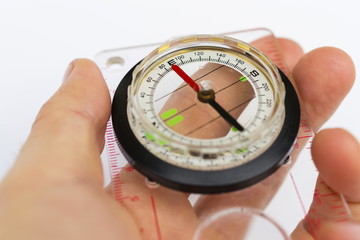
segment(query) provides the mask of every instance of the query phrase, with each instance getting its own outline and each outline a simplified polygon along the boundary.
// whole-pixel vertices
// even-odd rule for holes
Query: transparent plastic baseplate
[[[226,239],[289,239],[291,232],[303,218],[310,233],[315,237],[323,220],[315,211],[325,211],[330,214],[334,222],[342,222],[351,221],[351,214],[341,196],[333,192],[320,182],[316,184],[318,173],[312,161],[310,153],[312,139],[314,135],[307,120],[306,113],[302,112],[300,128],[294,148],[288,163],[283,166],[276,174],[280,176],[275,180],[271,180],[272,176],[260,183],[247,189],[212,197],[220,199],[218,205],[211,205],[212,209],[210,214],[200,220],[192,239],[219,239],[219,235]],[[128,164],[117,143],[110,118],[107,125],[105,138],[106,142],[102,157],[106,185],[111,183],[114,198],[121,204],[125,202],[137,205],[142,201],[149,201],[153,206],[157,203],[155,198],[142,199],[141,194],[128,194],[125,186],[129,183],[121,177],[120,171],[126,171],[129,175],[136,171]],[[161,43],[154,43],[145,45],[100,51],[96,56],[95,60],[101,70],[109,88],[111,95],[113,95],[119,83],[128,71]],[[257,47],[277,65],[285,74],[289,75],[289,71],[284,60],[278,41],[272,32],[267,29],[260,28],[221,34],[241,40],[250,44],[261,40],[261,45]],[[250,206],[251,199],[243,202],[243,197],[236,197],[264,187],[272,181],[277,181],[283,179],[282,184],[278,184],[279,190],[265,208]],[[157,215],[154,211],[154,221],[153,230],[158,239],[162,239],[161,219],[156,219]],[[204,197],[198,194],[192,194],[189,198],[194,206],[199,198]],[[244,226],[244,220],[247,227],[247,232],[229,230],[229,226],[240,229]],[[157,183],[143,181],[150,188],[157,188]],[[221,205],[221,199],[226,203]],[[235,225],[228,224],[235,221]]]

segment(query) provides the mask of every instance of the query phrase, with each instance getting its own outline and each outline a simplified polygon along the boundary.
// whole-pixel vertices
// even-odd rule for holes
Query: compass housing
[[[127,160],[138,170],[147,177],[163,185],[182,191],[204,193],[215,193],[231,191],[249,186],[265,178],[275,171],[289,156],[298,131],[300,119],[300,111],[299,102],[295,91],[287,77],[262,53],[248,44],[229,37],[209,35],[197,35],[172,40],[159,47],[147,56],[143,61],[132,68],[121,81],[115,93],[112,108],[112,120],[117,139]],[[267,111],[266,116],[254,114],[245,127],[246,132],[230,132],[223,137],[205,138],[188,137],[175,127],[171,128],[161,118],[161,111],[165,103],[156,109],[153,96],[157,94],[156,90],[164,79],[170,79],[163,76],[169,73],[171,64],[187,65],[178,56],[186,58],[189,54],[202,53],[203,59],[208,54],[210,64],[214,64],[215,56],[219,56],[219,64],[225,65],[227,59],[230,66],[249,82],[254,89],[257,102],[261,102],[260,95],[264,95],[266,99],[273,103]],[[242,67],[236,70],[236,61],[242,61]],[[144,86],[155,89],[147,93]],[[145,104],[154,106],[148,110],[144,108]],[[156,80],[152,73],[161,74]],[[157,72],[163,66],[164,74]],[[171,102],[168,97],[164,102]],[[257,105],[258,111],[263,106]],[[188,66],[195,64],[189,61]],[[259,80],[262,85],[256,85]],[[207,65],[199,65],[200,68]]]

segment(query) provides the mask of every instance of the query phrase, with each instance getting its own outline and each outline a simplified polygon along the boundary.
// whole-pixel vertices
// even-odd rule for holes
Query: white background
[[[270,28],[277,36],[290,38],[298,41],[306,52],[321,46],[333,46],[341,48],[351,55],[358,69],[360,65],[360,16],[359,12],[360,4],[356,0],[328,1],[303,0],[299,1],[280,0],[268,1],[253,0],[249,1],[199,1],[193,0],[171,1],[155,0],[149,1],[97,0],[64,0],[60,1],[38,0],[27,1],[23,0],[0,0],[0,120],[0,179],[6,174],[28,134],[33,120],[42,104],[51,96],[61,83],[63,74],[67,65],[72,59],[82,57],[92,58],[101,50],[163,41],[175,36],[200,33],[218,33],[260,27]],[[360,84],[357,78],[357,82],[339,109],[325,126],[330,127],[342,127],[350,131],[360,140]],[[291,228],[293,223],[284,227]]]

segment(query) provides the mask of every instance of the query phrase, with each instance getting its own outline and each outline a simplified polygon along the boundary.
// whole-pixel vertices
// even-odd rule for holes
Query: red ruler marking
[[[314,135],[311,135],[307,136],[300,136],[296,138],[299,139],[312,138],[313,136]]]
[[[274,36],[264,43],[264,49],[261,49],[262,52],[278,67],[286,74],[288,75],[289,73],[289,71],[285,63],[284,62],[282,54],[281,54],[278,46],[276,40],[275,36]]]
[[[321,197],[325,197],[334,196],[338,196],[338,194],[334,193],[330,193],[326,194],[322,194]],[[336,198],[336,200],[337,200],[337,199]]]
[[[336,205],[334,206],[329,207],[332,209],[343,209],[343,205]]]
[[[107,124],[105,137],[106,135],[106,145],[108,158],[109,160],[110,174],[112,185],[113,194],[116,200],[120,202],[124,201],[122,190],[122,186],[124,183],[121,179],[119,173],[122,168],[119,164],[120,151],[116,149],[117,143],[116,144],[116,139],[114,135],[113,127],[111,119],[110,119]]]

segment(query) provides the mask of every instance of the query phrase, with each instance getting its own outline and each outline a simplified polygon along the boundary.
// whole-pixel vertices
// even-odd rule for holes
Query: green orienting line
[[[241,76],[243,77],[240,77],[240,81],[244,82],[248,80],[247,79],[245,76]]]
[[[236,128],[237,127],[232,126],[231,131],[235,132],[239,130]]]
[[[149,133],[145,133],[145,137],[150,140],[153,141],[155,141],[156,140],[154,136],[153,136]]]
[[[176,116],[171,119],[167,121],[166,122],[167,125],[170,126],[170,127],[175,125],[181,122],[182,120],[183,122],[184,117],[181,115],[177,115],[179,116]]]
[[[178,110],[175,108],[173,108],[169,110],[165,112],[164,111],[161,115],[161,117],[164,121],[164,119],[167,119],[173,116],[178,113]]]
[[[160,139],[160,140],[157,141],[160,146],[163,146],[169,144],[165,141]]]
[[[236,153],[244,153],[248,151],[248,149],[238,149],[237,148]]]

